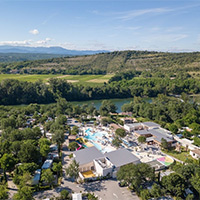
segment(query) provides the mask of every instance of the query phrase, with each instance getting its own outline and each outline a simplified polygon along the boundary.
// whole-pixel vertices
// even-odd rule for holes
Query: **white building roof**
[[[91,147],[80,150],[74,152],[74,157],[76,161],[77,162],[81,165],[92,162],[95,159],[101,158],[105,156],[94,146],[92,147]]]
[[[80,193],[76,193],[72,194],[72,200],[82,200],[82,194]]]
[[[134,164],[140,163],[140,159],[134,155],[129,151],[126,149],[120,149],[110,152],[104,154],[110,161],[114,166],[115,164],[115,167],[120,167],[127,164],[132,163],[136,163]]]
[[[51,166],[53,162],[53,160],[49,159],[47,159],[42,166],[42,169],[49,169]]]

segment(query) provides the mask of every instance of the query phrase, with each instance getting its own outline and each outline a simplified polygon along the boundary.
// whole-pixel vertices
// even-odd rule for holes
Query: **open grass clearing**
[[[50,74],[40,75],[36,74],[32,75],[18,74],[0,74],[0,81],[4,80],[5,79],[15,79],[21,81],[35,82],[39,80],[43,81],[43,82],[47,83],[50,78],[57,78],[64,79],[71,83],[75,84],[92,85],[100,85],[104,83],[104,82],[108,82],[108,81],[113,75],[75,75],[71,75],[55,74],[57,75]]]
[[[184,162],[188,159],[190,159],[194,160],[190,154],[189,153],[189,152],[184,151],[180,152],[180,153],[174,150],[170,151],[162,151],[165,153],[175,158]]]

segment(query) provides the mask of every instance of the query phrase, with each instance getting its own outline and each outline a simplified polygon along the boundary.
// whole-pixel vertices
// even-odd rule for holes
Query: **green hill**
[[[200,69],[200,52],[184,53],[167,53],[161,52],[139,51],[114,51],[116,52],[103,53],[94,55],[82,56],[67,57],[46,59],[44,60],[28,61],[9,63],[0,63],[0,73],[17,73],[40,74],[80,74],[104,74],[113,73],[132,70],[141,71],[159,72],[164,73],[169,71],[173,73],[180,72],[180,71],[194,73],[198,72]]]

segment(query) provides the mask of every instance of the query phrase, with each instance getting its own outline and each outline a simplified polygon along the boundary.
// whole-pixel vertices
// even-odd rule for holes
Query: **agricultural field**
[[[5,79],[16,79],[20,81],[36,82],[36,81],[40,80],[47,83],[50,78],[59,78],[64,79],[71,83],[75,84],[92,85],[100,85],[105,83],[103,82],[108,82],[108,80],[114,75],[108,74],[110,75],[64,75],[60,74],[52,75],[54,74],[42,75],[37,75],[39,74],[33,75],[15,74],[0,74],[0,82]]]

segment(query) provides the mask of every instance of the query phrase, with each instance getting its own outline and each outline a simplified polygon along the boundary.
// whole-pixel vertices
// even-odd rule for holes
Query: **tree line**
[[[91,100],[100,99],[123,98],[127,98],[136,96],[145,97],[155,97],[159,94],[165,94],[165,95],[186,93],[189,94],[196,94],[200,92],[200,84],[198,80],[190,78],[185,79],[179,78],[173,80],[169,79],[157,78],[145,78],[137,77],[130,80],[124,79],[116,81],[111,80],[110,83],[99,86],[75,85],[69,83],[65,80],[59,79],[51,79],[46,83],[41,82],[43,81],[38,81],[34,83],[30,82],[25,82],[12,79],[6,79],[0,82],[0,105],[8,105],[29,104],[31,103],[46,104],[55,102],[57,98],[64,98],[68,101],[76,101]]]

